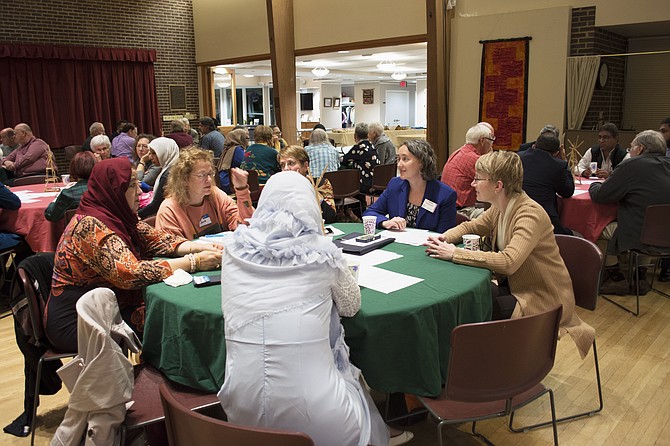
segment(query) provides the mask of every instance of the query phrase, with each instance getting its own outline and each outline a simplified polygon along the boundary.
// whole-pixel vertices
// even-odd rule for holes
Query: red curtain
[[[154,63],[156,59],[156,50],[99,48],[11,44],[0,44],[0,128],[8,127],[23,122],[31,126],[36,136],[44,140],[53,148],[82,143],[88,135],[88,128],[92,122],[99,121],[105,125],[107,134],[112,134],[116,120],[124,119],[136,124],[140,132],[160,135],[161,127],[156,92]]]

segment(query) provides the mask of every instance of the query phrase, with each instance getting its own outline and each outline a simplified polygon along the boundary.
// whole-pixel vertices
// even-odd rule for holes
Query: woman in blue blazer
[[[364,216],[376,216],[378,228],[397,230],[403,230],[407,227],[423,229],[441,233],[456,225],[456,192],[451,188],[438,180],[435,154],[431,146],[426,141],[418,140],[408,140],[398,150],[398,167],[399,177],[392,178],[387,187],[377,201],[364,212]]]

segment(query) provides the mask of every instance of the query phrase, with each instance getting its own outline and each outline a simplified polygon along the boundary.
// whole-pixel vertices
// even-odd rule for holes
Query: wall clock
[[[608,66],[607,64],[603,62],[600,66],[598,74],[598,84],[600,88],[604,88],[606,85],[608,81],[609,73]]]

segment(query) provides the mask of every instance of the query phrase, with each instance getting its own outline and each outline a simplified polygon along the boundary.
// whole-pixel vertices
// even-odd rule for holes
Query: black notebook
[[[343,252],[353,254],[362,255],[387,245],[395,241],[395,238],[384,238],[361,245],[353,245],[342,242],[345,240],[353,239],[364,234],[355,232],[341,237],[333,241],[338,247],[342,248]]]

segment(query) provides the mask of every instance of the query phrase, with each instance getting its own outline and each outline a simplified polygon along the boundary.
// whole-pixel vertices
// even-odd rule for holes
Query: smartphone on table
[[[220,284],[221,280],[221,275],[203,275],[201,276],[194,276],[193,279],[195,287],[203,287],[218,284]]]

